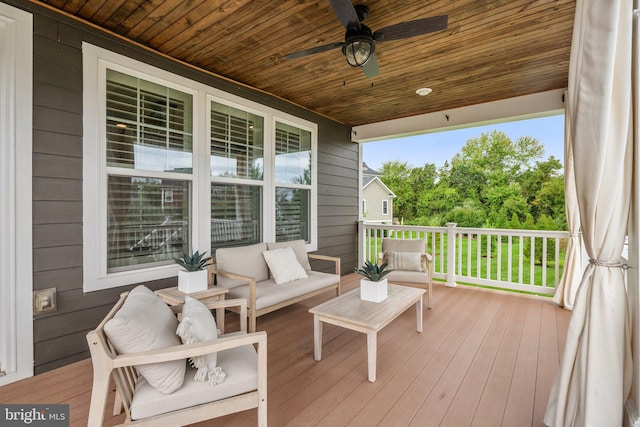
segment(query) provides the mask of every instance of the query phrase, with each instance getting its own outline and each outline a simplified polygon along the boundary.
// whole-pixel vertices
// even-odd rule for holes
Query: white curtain
[[[569,75],[569,96],[576,190],[584,244],[590,261],[577,292],[559,371],[552,388],[544,421],[548,426],[622,426],[623,406],[629,394],[632,373],[629,318],[623,270],[620,261],[626,233],[632,187],[631,101],[632,5],[630,1],[607,1],[577,0]]]
[[[571,310],[574,304],[575,296],[583,275],[582,261],[579,211],[575,183],[573,151],[573,137],[571,133],[571,106],[568,100],[568,94],[565,94],[565,146],[564,150],[565,200],[567,222],[570,235],[568,241],[563,272],[562,276],[554,294],[554,301],[565,308]]]

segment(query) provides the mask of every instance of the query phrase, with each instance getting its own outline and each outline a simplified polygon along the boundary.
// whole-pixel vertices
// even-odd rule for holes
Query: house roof
[[[81,1],[31,0],[37,4],[64,12],[91,25],[95,25],[161,54],[286,100],[350,126],[362,125],[565,88],[568,81],[568,67],[575,7],[575,0],[536,2],[521,0],[479,2],[474,0],[411,2],[396,0],[357,0],[370,8],[370,12],[364,23],[374,31],[401,22],[443,15],[448,17],[447,29],[402,40],[377,41],[375,54],[381,73],[368,79],[360,69],[350,67],[339,48],[296,59],[284,58],[287,54],[344,40],[345,30],[336,16],[329,1],[303,2],[296,0],[269,1],[241,0],[214,2],[186,0],[93,0]],[[434,91],[426,97],[416,95],[415,90],[422,87],[429,87]]]
[[[362,164],[362,171],[363,177],[376,176],[381,176],[381,174],[377,171],[371,168],[364,162]]]
[[[369,186],[370,184],[374,183],[378,185],[383,188],[383,190],[389,194],[389,196],[393,198],[396,197],[395,193],[388,188],[377,176],[372,176],[374,177],[363,177],[363,190]]]

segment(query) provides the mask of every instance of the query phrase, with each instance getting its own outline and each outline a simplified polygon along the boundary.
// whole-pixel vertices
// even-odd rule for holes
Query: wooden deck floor
[[[448,288],[438,284],[434,286],[434,309],[425,310],[422,334],[415,331],[415,310],[408,310],[379,333],[377,382],[367,382],[366,335],[329,325],[324,326],[323,360],[316,362],[313,358],[313,321],[308,309],[330,298],[330,293],[258,318],[258,329],[268,332],[268,420],[270,426],[491,426],[541,426],[550,387],[557,369],[565,338],[570,312],[557,307],[547,299],[462,287]],[[90,359],[0,388],[0,403],[69,403],[71,426],[86,426],[92,375]],[[197,425],[248,426],[256,424],[256,412],[252,410]],[[342,287],[346,290],[356,287],[360,277],[352,274],[344,277]],[[105,425],[117,424],[123,417],[107,419]]]

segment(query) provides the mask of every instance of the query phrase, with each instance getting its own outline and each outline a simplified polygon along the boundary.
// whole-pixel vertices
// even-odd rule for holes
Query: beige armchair
[[[124,306],[130,293],[122,293],[120,299],[95,330],[88,333],[87,337],[93,365],[93,385],[88,422],[90,426],[102,426],[112,379],[116,389],[114,416],[124,407],[126,415],[123,425],[166,426],[182,426],[257,407],[258,426],[266,426],[267,420],[267,337],[265,332],[246,334],[246,317],[241,316],[241,331],[223,335],[216,339],[188,344],[179,344],[143,351],[120,353],[115,349],[116,345],[107,337],[112,333],[104,327]],[[217,354],[217,364],[225,373],[227,379],[216,385],[196,381],[194,375],[195,368],[187,366],[187,358]],[[176,362],[178,367],[179,384],[175,390],[161,392],[150,385],[150,377],[142,369],[166,369],[165,365],[172,364],[169,368],[173,369]],[[246,301],[241,299],[206,302],[207,309],[221,309],[238,306],[242,314],[246,316]],[[168,317],[172,316],[171,311],[180,314],[180,306],[170,307]],[[146,302],[154,303],[152,294],[143,296]],[[146,337],[135,337],[138,342]],[[137,329],[132,325],[127,329]],[[157,373],[149,373],[157,377]]]
[[[392,283],[425,289],[428,295],[427,304],[428,309],[432,307],[432,281],[434,268],[432,256],[426,252],[426,243],[425,239],[401,239],[383,238],[381,246],[381,251],[379,255],[379,262],[386,262],[393,271],[385,277]]]

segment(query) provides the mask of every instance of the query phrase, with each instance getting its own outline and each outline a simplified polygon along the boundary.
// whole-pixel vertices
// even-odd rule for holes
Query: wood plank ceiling
[[[360,69],[349,67],[340,48],[293,60],[284,59],[284,55],[316,46],[344,41],[344,30],[327,0],[86,0],[32,0],[99,26],[152,49],[203,69],[275,95],[348,125],[354,126],[449,109],[566,87],[568,83],[568,66],[576,0],[435,0],[429,1],[359,0],[355,3],[368,5],[370,12],[364,23],[373,30],[401,22],[439,15],[448,15],[448,29],[406,40],[378,42],[375,48],[381,75],[367,79]],[[434,91],[426,97],[415,95],[415,89],[428,86]]]

